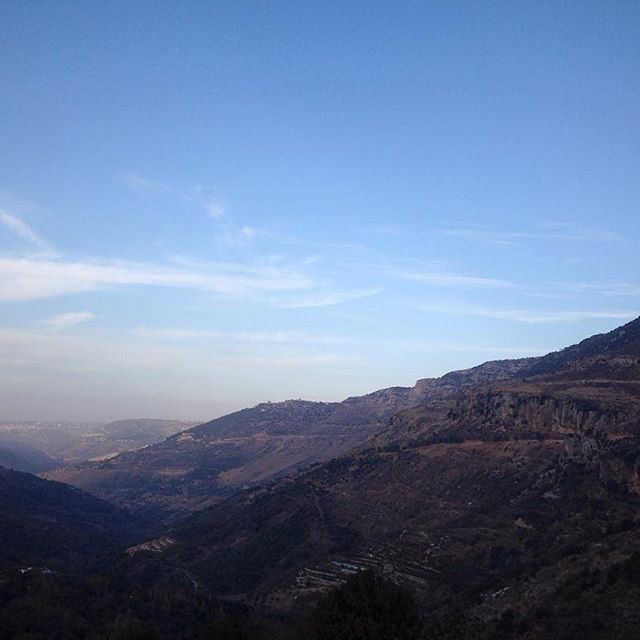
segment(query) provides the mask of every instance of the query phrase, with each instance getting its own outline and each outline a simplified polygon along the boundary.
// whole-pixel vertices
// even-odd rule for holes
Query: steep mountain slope
[[[184,565],[217,594],[239,595],[269,608],[288,608],[338,582],[359,567],[372,567],[421,593],[424,606],[436,616],[449,611],[453,603],[501,631],[500,637],[558,637],[563,628],[577,637],[626,637],[640,618],[640,607],[630,594],[640,594],[634,573],[640,536],[640,320],[609,333],[520,368],[518,379],[487,383],[400,413],[366,448],[264,487],[251,488],[198,514],[171,533],[177,541],[167,553],[168,560]],[[590,609],[585,613],[576,582],[590,591]],[[600,589],[620,594],[620,598],[596,597]],[[585,636],[580,617],[594,619]],[[531,376],[542,361],[545,373]]]
[[[489,362],[469,370],[450,373],[440,378],[420,380],[411,388],[395,387],[334,403],[312,402],[294,400],[278,403],[266,403],[225,416],[175,435],[156,445],[106,461],[86,463],[49,472],[46,477],[72,484],[119,505],[160,517],[183,516],[231,494],[242,486],[259,483],[292,473],[310,464],[339,456],[362,443],[385,426],[395,412],[431,399],[443,398],[484,381],[509,379],[534,363],[535,359]]]
[[[68,568],[69,564],[86,561],[93,556],[111,551],[121,552],[126,543],[146,534],[147,530],[141,523],[122,510],[65,484],[44,480],[30,474],[0,468],[0,569],[18,566],[46,566],[50,568]]]

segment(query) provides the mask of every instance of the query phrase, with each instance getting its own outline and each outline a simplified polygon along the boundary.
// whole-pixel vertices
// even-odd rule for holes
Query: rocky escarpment
[[[378,446],[392,443],[414,445],[468,440],[539,439],[561,437],[579,433],[602,437],[607,435],[637,433],[639,425],[638,406],[632,397],[610,398],[599,389],[601,397],[586,397],[551,387],[521,385],[517,387],[466,393],[446,402],[436,403],[399,413],[391,421],[389,427],[372,441]]]
[[[528,382],[511,382],[460,394],[446,401],[429,404],[399,413],[391,421],[389,427],[372,441],[377,448],[387,450],[423,447],[439,443],[494,442],[519,440],[556,441],[562,443],[562,454],[557,461],[560,465],[565,463],[586,464],[597,469],[602,482],[635,492],[640,484],[638,473],[640,466],[640,383],[626,379],[574,381],[571,375],[564,380],[555,376]]]

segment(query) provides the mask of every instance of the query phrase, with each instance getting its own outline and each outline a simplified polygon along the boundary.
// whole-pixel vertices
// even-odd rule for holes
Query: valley
[[[86,462],[45,472],[44,477],[75,485],[104,499],[147,516],[172,521],[186,517],[194,510],[208,506],[230,495],[244,486],[259,484],[294,473],[308,465],[336,458],[361,445],[383,428],[396,412],[424,402],[445,398],[481,383],[509,379],[534,363],[535,359],[488,362],[468,370],[449,373],[439,378],[419,380],[413,387],[394,387],[333,403],[311,402],[300,400],[261,404],[186,430],[152,446],[102,461]]]
[[[172,434],[194,425],[193,422],[186,421],[146,419],[133,419],[104,423],[28,422],[0,422],[0,465],[34,473],[50,470],[64,464],[70,464],[81,461],[107,459],[115,456],[122,452],[138,449],[160,441]]]
[[[261,404],[169,436],[163,442],[101,461],[86,462],[42,473],[50,478],[69,481],[119,506],[111,506],[63,484],[33,478],[33,486],[78,496],[77,513],[111,509],[118,535],[108,534],[121,580],[177,580],[184,591],[264,615],[295,619],[354,576],[369,571],[415,596],[425,614],[445,635],[464,633],[473,638],[554,639],[561,628],[590,639],[608,623],[611,638],[623,638],[636,623],[640,612],[630,601],[640,590],[634,575],[640,531],[640,318],[608,334],[593,337],[560,352],[533,359],[491,362],[435,379],[420,380],[413,388],[391,388],[336,403],[293,401]],[[75,527],[56,515],[54,527]],[[606,590],[618,594],[615,600],[598,596]],[[34,513],[46,513],[48,506],[34,505]],[[576,583],[585,595],[576,596]]]

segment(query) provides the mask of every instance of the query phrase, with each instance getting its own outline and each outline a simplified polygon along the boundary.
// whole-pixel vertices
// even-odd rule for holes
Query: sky
[[[0,1],[0,420],[106,420],[145,416],[204,420],[270,399],[336,400],[497,359],[543,354],[627,322],[640,314],[640,77],[640,4],[636,2],[312,2],[168,2]]]

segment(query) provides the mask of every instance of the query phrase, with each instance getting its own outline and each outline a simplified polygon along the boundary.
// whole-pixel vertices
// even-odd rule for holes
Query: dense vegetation
[[[118,640],[300,640],[437,640],[449,638],[481,638],[476,634],[465,636],[465,629],[454,616],[447,626],[422,619],[417,603],[409,592],[370,572],[356,574],[343,585],[328,594],[310,611],[286,618],[260,617],[246,609],[226,606],[178,581],[162,579],[149,583],[149,574],[131,587],[131,566],[124,562],[109,571],[96,573],[87,578],[38,573],[0,577],[0,640],[74,640],[78,638]]]

